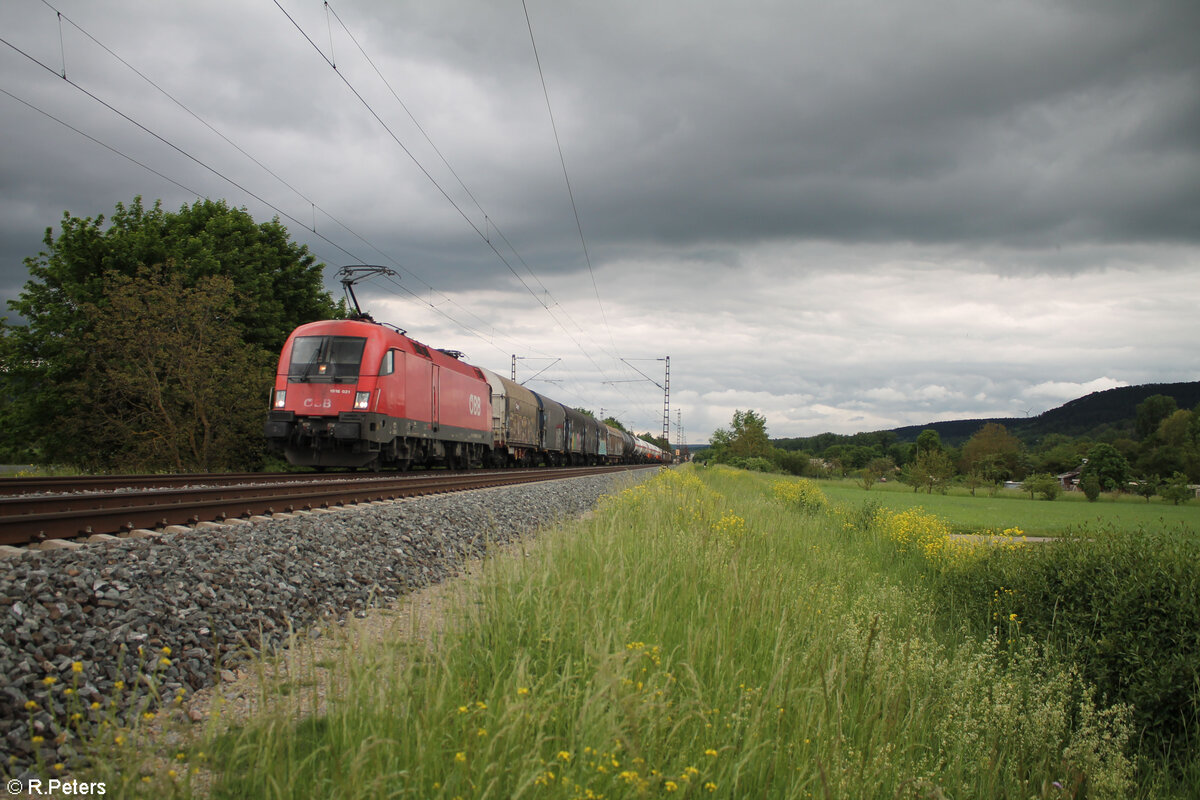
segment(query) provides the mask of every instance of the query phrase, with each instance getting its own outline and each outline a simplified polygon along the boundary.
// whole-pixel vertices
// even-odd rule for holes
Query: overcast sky
[[[518,380],[558,400],[615,415],[637,430],[662,431],[663,395],[660,385],[669,354],[672,440],[679,410],[687,442],[703,442],[738,409],[757,409],[774,437],[872,430],[953,418],[1033,415],[1098,389],[1200,377],[1200,2],[1065,0],[717,3],[700,0],[589,2],[526,0],[537,60],[521,0],[384,1],[234,0],[166,4],[157,0],[3,0],[0,17],[0,295],[14,297],[28,276],[22,262],[63,215],[104,216],[137,194],[174,210],[200,196],[226,200],[263,220],[276,216],[327,265],[327,282],[347,262],[389,265],[401,278],[359,285],[363,305],[430,345],[464,350],[471,361],[506,374],[519,354]],[[562,151],[560,156],[538,68],[539,58]]]

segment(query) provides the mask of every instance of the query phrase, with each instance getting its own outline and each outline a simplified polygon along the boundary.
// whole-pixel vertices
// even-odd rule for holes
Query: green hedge
[[[1188,531],[1085,531],[1067,535],[1052,542],[1014,549],[997,549],[938,573],[937,581],[944,601],[990,628],[997,626],[1014,627],[1077,662],[1107,701],[1130,703],[1143,736],[1142,752],[1150,756],[1195,749],[1200,726],[1200,536]]]
[[[1141,750],[1148,755],[1195,748],[1200,719],[1200,558],[1200,537],[1189,531],[1140,531],[1133,533],[1105,530],[1069,534],[1051,542],[1014,549],[999,549],[937,573],[943,600],[989,627],[1019,622],[1019,630],[1075,661],[1108,701],[1133,704],[1135,721],[1144,736]]]

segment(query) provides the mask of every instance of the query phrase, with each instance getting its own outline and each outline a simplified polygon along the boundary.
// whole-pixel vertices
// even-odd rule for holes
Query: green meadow
[[[977,490],[975,496],[962,488],[955,488],[945,493],[914,492],[912,487],[897,483],[877,483],[869,490],[864,490],[861,483],[847,480],[819,480],[818,485],[831,499],[841,503],[858,504],[869,501],[896,510],[921,507],[948,521],[956,532],[968,533],[991,529],[1019,528],[1030,536],[1052,536],[1065,531],[1104,528],[1131,531],[1142,529],[1167,529],[1200,530],[1200,500],[1174,506],[1155,497],[1151,503],[1141,497],[1125,494],[1103,494],[1095,503],[1089,503],[1081,492],[1064,493],[1054,500],[1030,499],[1028,493],[1012,490],[1001,490],[993,494],[984,489]]]
[[[948,520],[959,507],[903,508],[908,496],[727,469],[671,469],[605,499],[595,513],[488,559],[439,636],[427,643],[400,639],[342,646],[324,702],[281,703],[235,728],[212,727],[164,753],[107,750],[96,772],[123,795],[234,798],[1064,798],[1193,797],[1200,775],[1194,737],[1200,681],[1194,537],[1161,531],[1146,541],[1121,533],[1065,537],[1062,545],[968,545],[948,535],[972,519],[991,531],[1031,523],[1037,510],[1077,506],[1080,520],[1119,506],[934,497],[999,510]],[[275,684],[264,665],[263,699],[292,697],[303,675]],[[1128,650],[1135,651],[1140,678],[1107,683]],[[1043,590],[1059,592],[1056,609],[1044,609]],[[1138,584],[1119,598],[1113,586]]]

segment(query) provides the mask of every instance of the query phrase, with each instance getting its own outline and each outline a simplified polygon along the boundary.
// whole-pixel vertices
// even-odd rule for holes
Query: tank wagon
[[[413,466],[443,466],[584,465],[670,462],[668,452],[485,369],[466,363],[459,352],[432,348],[406,335],[403,331],[364,318],[308,323],[297,328],[283,345],[264,431],[270,448],[300,466],[408,469]]]

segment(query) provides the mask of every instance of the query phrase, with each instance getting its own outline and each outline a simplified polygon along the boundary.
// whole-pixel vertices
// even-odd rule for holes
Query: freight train
[[[321,321],[300,326],[287,338],[280,357],[264,431],[270,448],[298,466],[405,470],[414,466],[444,466],[458,469],[479,466],[548,465],[585,465],[670,462],[669,452],[488,370],[466,363],[459,352],[428,347],[398,329],[365,318]]]

